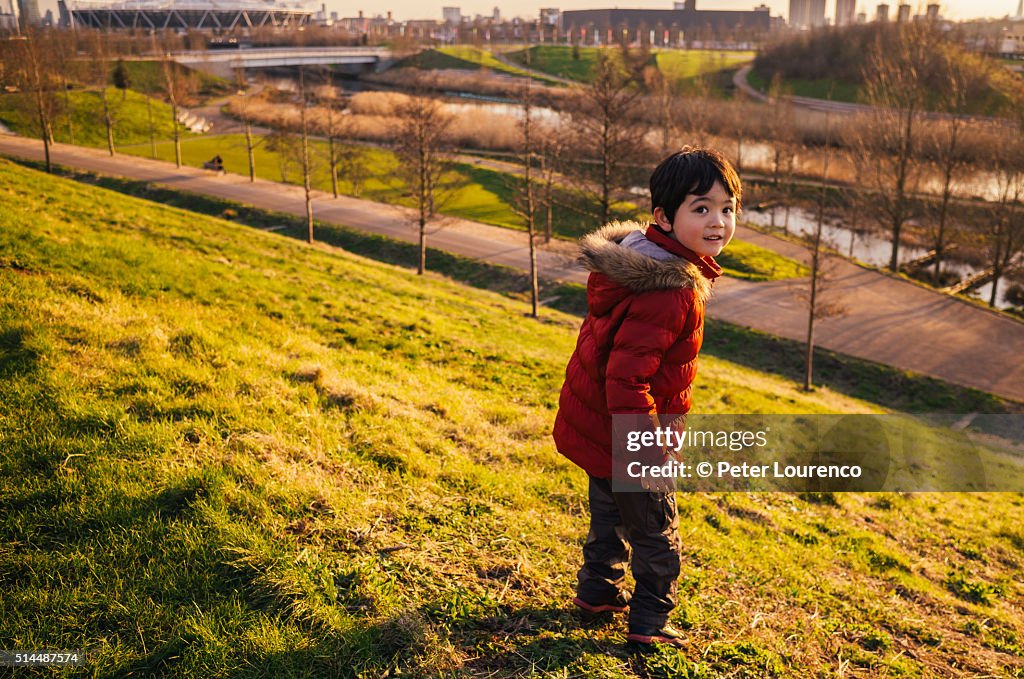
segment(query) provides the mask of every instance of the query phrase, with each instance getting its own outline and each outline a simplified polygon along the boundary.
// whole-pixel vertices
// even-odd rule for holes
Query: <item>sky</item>
[[[367,16],[383,14],[390,10],[396,20],[421,19],[441,19],[442,6],[460,6],[463,15],[491,15],[495,6],[499,7],[503,17],[537,17],[540,7],[555,7],[565,10],[613,8],[672,9],[673,0],[440,0],[435,4],[421,0],[376,0],[370,3],[363,0],[351,0],[344,2],[337,0],[310,0],[309,5],[316,10],[325,2],[328,12],[337,11],[340,16],[355,16],[361,8]],[[1000,18],[1015,14],[1019,0],[954,0],[950,2],[940,1],[940,14],[953,21],[980,17]],[[697,0],[697,9],[749,10],[761,3],[761,0]],[[900,0],[858,0],[857,11],[864,11],[871,17],[877,4],[884,1],[892,5],[899,4]],[[771,9],[772,16],[787,16],[789,0],[763,0]],[[39,0],[41,14],[50,9],[57,15],[57,0]],[[834,16],[835,0],[826,0],[826,16]],[[915,13],[922,13],[925,2],[909,1]],[[0,0],[5,6],[7,0]]]

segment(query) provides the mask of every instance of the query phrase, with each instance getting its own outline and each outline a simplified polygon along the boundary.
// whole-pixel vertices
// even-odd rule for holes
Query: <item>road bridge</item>
[[[286,48],[249,48],[177,52],[172,55],[175,61],[189,67],[222,77],[230,78],[236,69],[256,69],[327,65],[348,67],[354,70],[377,70],[392,57],[391,51],[385,48],[369,47],[319,47],[301,48],[290,47]]]

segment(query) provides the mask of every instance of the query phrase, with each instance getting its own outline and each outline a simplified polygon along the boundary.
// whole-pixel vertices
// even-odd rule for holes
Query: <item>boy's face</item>
[[[688,194],[677,210],[673,222],[669,224],[663,208],[655,208],[654,215],[656,222],[676,240],[700,256],[717,256],[731,240],[735,232],[735,199],[729,195],[722,184],[716,181],[708,192],[702,195]]]

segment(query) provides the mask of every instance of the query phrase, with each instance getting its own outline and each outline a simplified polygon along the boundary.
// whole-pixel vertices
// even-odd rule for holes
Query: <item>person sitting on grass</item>
[[[685,147],[659,163],[650,180],[654,224],[613,222],[581,239],[581,260],[590,271],[587,288],[588,312],[582,324],[561,391],[553,435],[557,450],[588,473],[590,522],[574,604],[589,614],[629,611],[627,641],[642,648],[657,644],[684,647],[682,635],[667,622],[675,606],[680,560],[677,509],[670,481],[645,482],[641,492],[612,487],[613,415],[631,415],[655,424],[688,413],[703,333],[705,305],[721,269],[714,259],[733,238],[742,185],[736,172],[725,156],[712,149]],[[625,570],[632,550],[633,596],[624,590]]]

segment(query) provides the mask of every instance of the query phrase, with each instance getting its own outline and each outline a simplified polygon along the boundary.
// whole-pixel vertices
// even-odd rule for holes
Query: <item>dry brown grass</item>
[[[507,151],[516,150],[521,142],[517,119],[512,115],[496,114],[474,104],[458,105],[455,121],[446,133],[446,141],[456,146]],[[398,123],[395,111],[401,104],[409,99],[408,95],[386,92],[363,92],[353,96],[340,124],[346,138],[390,144]],[[299,110],[293,103],[275,102],[261,98],[248,101],[247,115],[256,123],[270,127],[298,130],[300,126]],[[326,136],[328,128],[328,112],[326,108],[317,106],[308,111],[310,126],[314,134]],[[235,96],[228,103],[228,111],[235,116],[241,113],[241,99]]]

